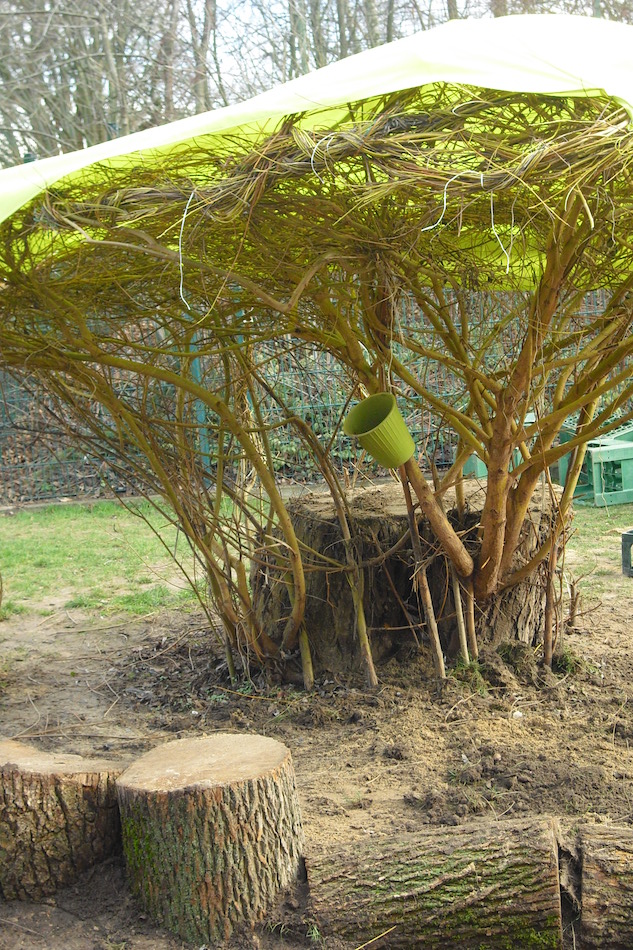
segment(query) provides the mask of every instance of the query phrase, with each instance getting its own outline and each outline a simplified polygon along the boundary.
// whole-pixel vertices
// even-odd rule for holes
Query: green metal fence
[[[6,373],[0,373],[0,505],[59,498],[64,496],[93,495],[100,491],[103,481],[94,460],[87,457],[84,452],[72,445],[47,411],[46,397],[31,380],[15,378]]]
[[[309,481],[317,477],[310,454],[286,417],[288,410],[301,417],[329,451],[334,465],[342,475],[354,476],[360,459],[358,445],[342,434],[342,420],[351,399],[359,399],[349,375],[331,356],[303,343],[289,350],[286,344],[261,343],[257,361],[283,399],[285,410],[263,393],[258,409],[268,429],[269,440],[279,478],[295,481]],[[105,487],[107,465],[88,451],[77,448],[67,436],[44,393],[33,379],[22,379],[0,372],[0,505],[100,493]],[[403,390],[400,407],[423,460],[433,461],[440,470],[452,464],[456,445],[455,435],[421,397]],[[454,404],[467,401],[462,382],[439,362],[420,358],[411,363],[410,352],[408,367],[431,390]],[[438,346],[434,332],[413,307],[404,303],[398,320],[428,347]],[[485,333],[485,320],[495,319],[482,297],[472,296],[472,323]],[[490,360],[502,367],[506,351],[514,349],[516,328],[510,322],[497,352],[488,353]],[[606,298],[603,292],[587,295],[579,312],[583,317],[603,311]],[[206,384],[212,383],[212,372],[201,364],[198,370],[206,375]],[[208,418],[208,441],[212,442],[215,422]],[[199,450],[212,461],[212,445]],[[200,431],[204,431],[205,409],[199,413]],[[393,345],[395,355],[401,356],[396,334]],[[363,459],[363,471],[372,472],[371,464]]]

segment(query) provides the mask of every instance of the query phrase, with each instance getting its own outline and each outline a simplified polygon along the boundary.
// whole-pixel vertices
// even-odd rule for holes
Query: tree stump
[[[303,835],[290,751],[279,742],[260,736],[217,734],[205,738],[185,739],[167,743],[144,755],[121,775],[117,784],[121,812],[123,847],[132,887],[151,916],[186,941],[217,944],[227,940],[234,931],[261,920],[274,905],[280,892],[297,880],[303,865]]]
[[[630,950],[633,946],[633,828],[619,826],[597,825],[583,827],[580,832],[580,842],[582,858],[581,895],[581,925],[582,947],[588,950],[595,948],[608,948],[612,950]]]
[[[84,759],[77,755],[50,754],[17,742],[0,740],[0,895],[7,899],[26,899],[39,900],[74,882],[81,872],[120,850],[120,829],[115,780],[124,766],[113,762]]]
[[[412,625],[419,640],[427,633],[412,586],[414,563],[407,512],[402,486],[394,482],[351,491],[346,494],[355,555],[364,573],[364,608],[375,665],[387,660],[400,649],[416,646]],[[297,536],[304,549],[307,593],[305,620],[315,673],[352,674],[362,669],[362,658],[356,633],[355,614],[339,520],[329,492],[308,492],[286,504]],[[479,640],[493,644],[517,639],[532,646],[542,632],[545,603],[545,587],[539,575],[502,592],[475,610]],[[457,626],[451,581],[444,556],[433,558],[437,544],[425,519],[418,519],[424,557],[429,559],[427,573],[444,654],[453,655],[458,649]],[[254,609],[263,628],[278,643],[281,639],[290,607],[286,582],[279,579],[276,571],[258,563],[251,576]],[[549,532],[554,513],[549,495],[538,488],[533,496],[515,561],[516,565],[526,563]],[[467,508],[462,522],[458,520],[453,489],[447,492],[443,500],[451,522],[463,532],[468,547],[476,552],[476,534],[485,492],[476,480],[465,481]],[[387,552],[387,558],[380,564],[380,556]]]
[[[489,950],[538,947],[555,949],[562,947],[562,933],[556,828],[552,820],[531,820],[494,823],[474,823],[458,828],[439,828],[401,837],[396,841],[375,840],[357,844],[337,853],[306,858],[311,911],[322,934],[352,941],[351,946],[371,944],[372,949],[389,948],[436,950],[482,948]]]

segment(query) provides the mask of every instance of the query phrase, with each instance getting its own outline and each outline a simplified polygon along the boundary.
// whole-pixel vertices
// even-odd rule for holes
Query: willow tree
[[[405,493],[410,483],[439,550],[481,616],[506,591],[548,565],[550,581],[587,443],[633,417],[628,361],[632,351],[633,216],[631,107],[614,90],[577,93],[583,83],[567,74],[519,80],[513,63],[535,46],[539,61],[572,31],[579,75],[588,47],[595,54],[596,25],[579,19],[527,17],[474,25],[456,24],[352,59],[248,104],[210,116],[212,130],[204,137],[199,118],[188,139],[175,126],[170,148],[115,157],[112,150],[97,165],[73,156],[75,172],[54,165],[52,185],[13,211],[2,225],[1,351],[3,364],[33,373],[46,386],[81,437],[168,502],[208,576],[212,609],[223,621],[228,654],[281,665],[300,647],[305,681],[310,682],[310,631],[303,623],[306,593],[304,554],[275,476],[274,438],[279,427],[291,428],[324,476],[339,516],[345,556],[336,566],[326,552],[310,552],[310,564],[346,572],[355,595],[356,621],[370,675],[374,677],[359,591],[363,581],[343,491],[330,455],[336,432],[321,438],[285,399],[282,366],[308,352],[327,354],[349,400],[389,390],[412,408],[425,406],[458,439],[454,463],[431,480],[419,455],[401,471]],[[529,560],[516,556],[533,492],[555,462],[572,453],[565,485],[556,498],[556,515]],[[263,627],[253,606],[250,579],[259,570],[287,591],[287,614],[279,634]],[[630,88],[630,28],[602,23],[597,32],[611,45],[599,52],[605,73]],[[461,482],[464,463],[475,452],[487,465],[485,500],[474,530],[467,531]],[[508,71],[496,89],[474,83],[492,70],[484,51],[505,42],[506,62],[521,87],[547,90],[513,92]],[[453,64],[435,68],[437,81],[424,81],[402,59],[420,51]],[[587,292],[604,288],[604,307],[588,318],[580,307]],[[483,44],[479,59],[468,71],[459,60],[468,37]],[[429,380],[440,365],[453,381],[445,393]],[[449,519],[443,500],[450,485],[457,490],[457,512]],[[300,102],[315,101],[324,82],[323,108],[300,112]],[[575,426],[572,438],[559,444],[562,424]]]

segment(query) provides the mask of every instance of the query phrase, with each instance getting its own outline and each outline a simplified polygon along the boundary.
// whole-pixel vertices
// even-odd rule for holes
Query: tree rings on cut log
[[[303,835],[290,750],[271,738],[253,735],[216,734],[209,737],[179,740],[157,747],[132,764],[117,780],[124,848],[131,885],[152,917],[184,939],[200,944],[224,942],[236,930],[261,920],[274,906],[281,891],[296,882],[302,869]]]
[[[562,946],[562,932],[556,827],[551,820],[533,820],[492,823],[478,822],[456,828],[440,827],[389,841],[382,838],[357,844],[339,852],[306,857],[311,911],[322,934],[353,941],[352,946],[371,944],[372,950],[391,948],[435,950],[478,948],[501,950],[536,947],[557,950]]]
[[[582,857],[581,932],[583,949],[608,948],[612,950],[631,950],[633,946],[633,829],[628,827],[604,825],[595,825],[582,827],[579,837]]]
[[[44,752],[14,741],[0,741],[0,895],[7,899],[26,899],[39,900],[74,882],[83,871],[120,850],[120,829],[115,780],[124,766],[114,762],[85,759],[79,756]]]

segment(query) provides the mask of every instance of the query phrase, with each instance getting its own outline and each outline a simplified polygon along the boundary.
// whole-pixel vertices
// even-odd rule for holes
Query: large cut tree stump
[[[581,920],[582,947],[587,950],[595,948],[608,948],[612,950],[631,950],[633,946],[633,828],[620,826],[597,825],[583,827],[580,832],[580,845],[582,857],[581,900],[582,905]]]
[[[120,830],[115,781],[123,766],[113,762],[84,759],[80,756],[46,753],[20,743],[0,740],[0,895],[7,899],[40,899],[75,881],[81,872],[120,850]]]
[[[281,891],[296,882],[302,868],[303,836],[290,751],[278,741],[259,736],[217,734],[210,737],[178,740],[158,747],[137,760],[118,780],[124,849],[131,885],[150,914],[174,933],[197,944],[223,942],[236,930],[261,920],[274,905]]]
[[[415,568],[405,499],[401,485],[393,482],[346,492],[353,549],[359,564],[364,565],[364,607],[374,662],[379,665],[402,647],[408,648],[424,636],[424,620],[411,584]],[[287,502],[289,514],[303,551],[306,574],[306,603],[305,620],[315,673],[353,673],[362,667],[361,649],[356,633],[355,607],[346,566],[346,554],[337,513],[330,494],[326,490],[309,492]],[[517,640],[533,645],[542,633],[545,604],[545,587],[539,575],[501,592],[475,611],[479,639],[489,643]],[[424,557],[429,559],[427,570],[443,651],[449,655],[457,650],[458,643],[452,585],[444,557],[432,557],[438,546],[427,521],[421,516],[419,526]],[[258,562],[251,574],[254,608],[262,626],[277,643],[281,641],[291,607],[286,580],[280,577],[275,565]],[[526,564],[549,533],[555,515],[550,494],[538,487],[531,501],[513,566]],[[461,531],[471,552],[477,552],[477,531],[486,491],[476,481],[465,481],[466,511],[461,521],[456,512],[454,490],[450,489],[442,498],[450,520]]]
[[[559,884],[557,835],[554,823],[546,819],[493,823],[475,823],[457,828],[437,828],[387,842],[383,839],[356,844],[344,850],[306,858],[311,908],[321,933],[349,940],[352,947],[371,943],[372,950],[391,948],[435,950],[439,948],[502,950],[536,947],[556,950],[562,946],[561,906]]]

